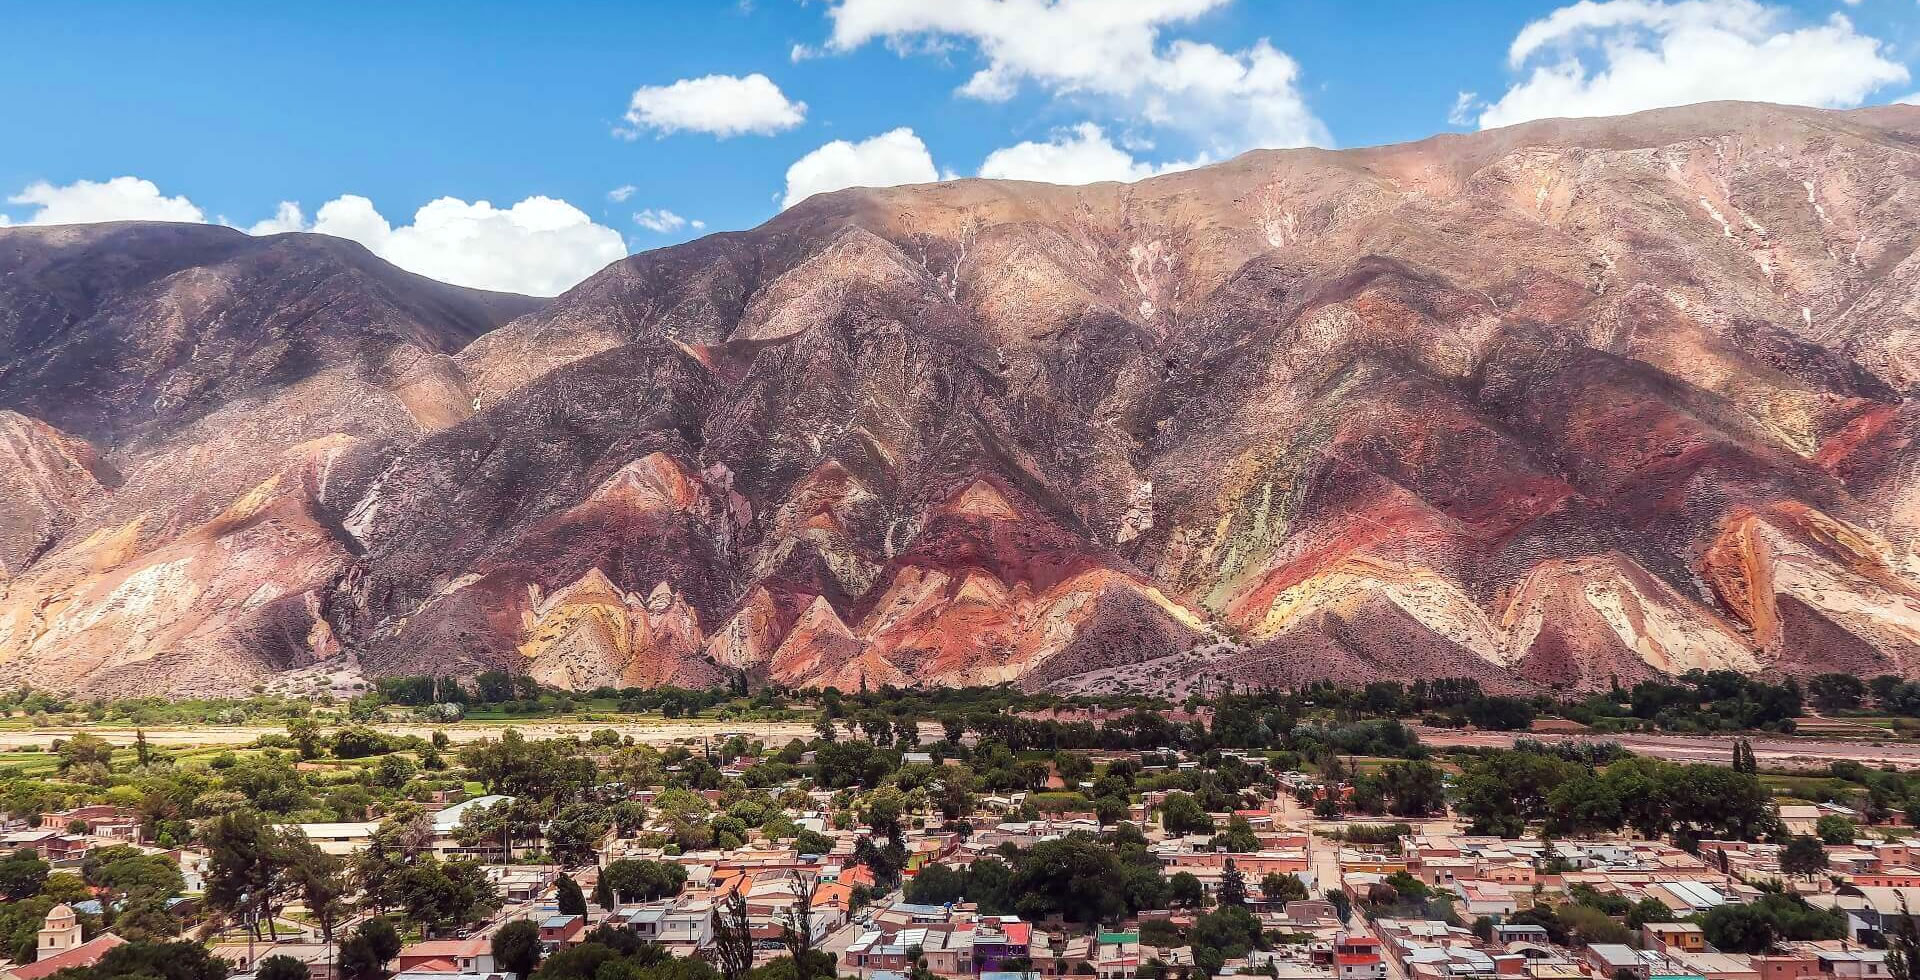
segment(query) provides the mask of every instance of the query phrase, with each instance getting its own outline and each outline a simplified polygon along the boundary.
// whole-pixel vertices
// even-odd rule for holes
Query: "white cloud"
[[[1230,0],[871,0],[838,0],[827,9],[833,25],[826,47],[842,53],[879,40],[901,53],[944,53],[957,42],[973,42],[986,62],[959,90],[964,96],[991,101],[1007,100],[1028,83],[1059,97],[1098,100],[1133,120],[1187,134],[1212,153],[1227,154],[1250,148],[1329,144],[1330,135],[1299,92],[1299,64],[1264,38],[1238,53],[1182,38],[1162,43],[1162,28],[1190,21]]]
[[[1455,101],[1448,114],[1448,123],[1455,126],[1466,126],[1474,124],[1473,113],[1483,104],[1479,98],[1477,92],[1463,90],[1458,93]]]
[[[1896,100],[1896,104],[1905,104],[1920,105],[1920,92],[1915,92]]]
[[[742,77],[716,74],[692,79],[682,79],[665,86],[644,86],[633,92],[625,118],[627,125],[614,130],[617,136],[634,140],[642,130],[651,130],[660,135],[683,131],[710,133],[722,139],[743,134],[769,135],[798,126],[805,118],[806,104],[790,100],[765,74],[755,73]]]
[[[403,269],[456,285],[540,295],[557,294],[626,254],[623,239],[615,230],[596,224],[583,212],[564,201],[542,196],[530,197],[502,210],[485,201],[467,202],[449,196],[430,202],[415,213],[412,224],[394,227],[365,196],[343,195],[323,205],[309,225],[297,201],[280,201],[273,216],[241,229],[254,236],[307,231],[354,240]],[[132,220],[208,222],[205,213],[184,196],[165,197],[151,181],[128,176],[101,182],[82,180],[61,187],[38,181],[7,199],[10,204],[36,206],[23,223],[32,225]],[[0,215],[0,226],[11,222]]]
[[[415,211],[412,224],[393,227],[364,196],[344,195],[320,207],[310,231],[356,240],[379,256],[407,270],[458,285],[546,296],[557,294],[627,254],[620,233],[595,223],[583,212],[565,201],[543,196],[530,197],[502,210],[483,200],[470,203],[448,196],[430,202]]]
[[[672,232],[688,225],[688,220],[672,211],[665,209],[644,209],[633,214],[632,218],[635,223],[654,232],[663,233]]]
[[[836,140],[823,145],[803,156],[789,167],[786,176],[786,191],[782,205],[783,210],[813,194],[855,186],[882,187],[938,181],[941,177],[924,143],[910,128],[901,127],[858,142]]]
[[[1140,160],[1108,139],[1100,126],[1091,122],[1084,122],[1043,142],[1028,141],[995,150],[984,161],[979,172],[981,177],[1041,181],[1060,184],[1082,184],[1103,181],[1133,181],[1175,170],[1187,169],[1206,163],[1205,159],[1157,165]]]
[[[636,185],[627,184],[615,188],[607,192],[607,198],[614,202],[625,202],[637,191]]]
[[[689,226],[696,230],[704,230],[707,226],[705,221],[697,219],[689,219]]]
[[[1792,27],[1787,9],[1748,0],[1583,0],[1525,25],[1509,48],[1509,68],[1529,73],[1479,115],[1483,129],[1544,117],[1609,115],[1713,100],[1736,99],[1827,107],[1859,106],[1876,89],[1909,79],[1907,68],[1889,58],[1880,40],[1857,32],[1851,22],[1838,12],[1817,25]]]
[[[83,180],[57,186],[45,181],[34,182],[18,193],[7,198],[9,204],[33,206],[37,208],[22,223],[30,225],[67,224],[130,220],[170,221],[199,223],[206,220],[204,213],[185,196],[165,197],[153,182],[130,176],[121,176],[102,182]]]
[[[248,234],[258,236],[304,231],[305,220],[302,210],[296,202],[282,201],[277,207],[275,214],[244,229]]]

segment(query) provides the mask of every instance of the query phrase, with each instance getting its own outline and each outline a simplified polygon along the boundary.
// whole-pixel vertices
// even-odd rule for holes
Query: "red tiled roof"
[[[96,963],[111,950],[125,943],[123,939],[111,933],[107,933],[56,955],[30,964],[13,968],[12,975],[17,980],[38,980],[68,967],[87,967]]]

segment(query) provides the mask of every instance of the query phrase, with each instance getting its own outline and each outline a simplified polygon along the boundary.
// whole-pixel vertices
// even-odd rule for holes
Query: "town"
[[[625,711],[714,720],[722,728],[651,742],[611,724],[535,735],[506,723],[453,737],[433,723],[494,712],[534,722],[569,695],[491,679],[479,688],[428,678],[388,683],[332,710],[328,698],[264,699],[246,710],[282,715],[243,746],[189,746],[79,731],[35,751],[5,752],[0,797],[0,980],[257,977],[263,980],[891,980],[1259,976],[1305,980],[1460,980],[1499,977],[1619,980],[1909,980],[1920,946],[1920,775],[1844,761],[1790,771],[1762,766],[1744,737],[1718,762],[1675,762],[1632,753],[1601,736],[1446,749],[1424,743],[1399,717],[1456,718],[1467,728],[1525,728],[1542,705],[1485,695],[1469,682],[1236,692],[1228,686],[1177,704],[1145,698],[1041,698],[1006,689],[838,691],[602,691],[600,699]],[[5,700],[10,718],[82,709],[24,691]],[[1705,696],[1657,699],[1659,712],[1711,712]],[[93,706],[99,721],[153,706]]]

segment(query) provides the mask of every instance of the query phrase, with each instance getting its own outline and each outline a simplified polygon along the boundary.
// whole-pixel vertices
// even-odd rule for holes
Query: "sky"
[[[0,2],[0,225],[144,219],[222,222],[258,235],[306,230],[352,238],[400,267],[462,285],[553,296],[624,255],[762,222],[814,192],[978,176],[1073,182],[1134,179],[1213,162],[1259,147],[1374,145],[1558,116],[1604,115],[1725,98],[1842,108],[1920,99],[1920,3],[1915,0],[1393,0],[704,0],[516,3]]]

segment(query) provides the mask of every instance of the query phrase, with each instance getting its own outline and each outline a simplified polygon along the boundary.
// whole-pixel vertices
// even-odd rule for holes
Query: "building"
[[[472,975],[486,975],[496,972],[490,938],[475,937],[467,939],[425,941],[404,947],[394,961],[393,968],[398,973],[416,973]]]
[[[1626,974],[1646,980],[1650,977],[1649,966],[1634,949],[1624,944],[1601,943],[1589,945],[1584,952],[1585,959],[1590,969],[1600,978],[1613,978]]]
[[[1340,980],[1383,980],[1387,975],[1387,968],[1381,952],[1379,939],[1365,935],[1347,935],[1339,938],[1334,945],[1333,957],[1336,977]]]
[[[539,925],[539,940],[549,952],[578,943],[586,930],[586,921],[584,916],[555,914],[543,919]]]
[[[0,969],[0,980],[42,980],[64,969],[91,967],[111,950],[125,942],[119,937],[108,932],[88,941],[82,940],[82,929],[75,911],[67,904],[58,904],[49,910],[37,937],[35,962]]]

